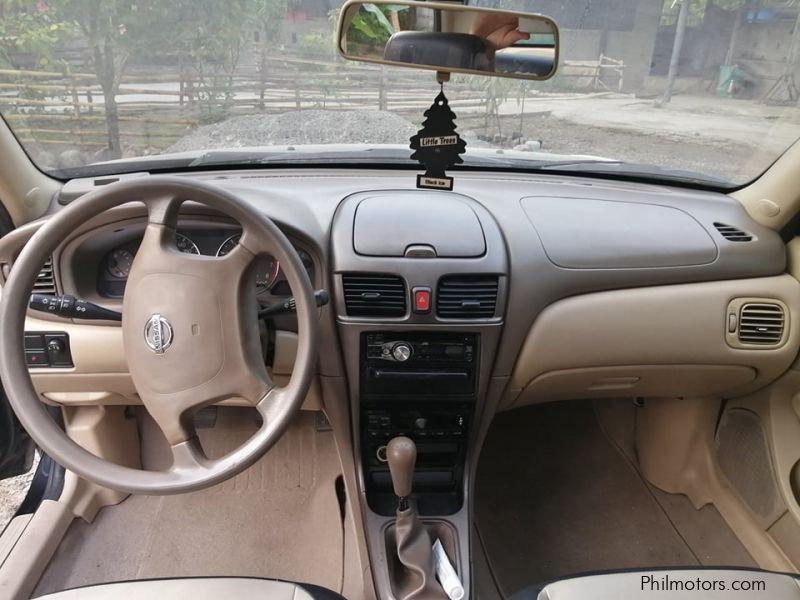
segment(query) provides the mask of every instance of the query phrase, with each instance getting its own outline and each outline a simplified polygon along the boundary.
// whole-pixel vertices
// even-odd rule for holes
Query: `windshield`
[[[410,166],[408,144],[439,89],[432,72],[344,61],[335,51],[335,24],[342,4],[337,0],[92,0],[0,0],[0,112],[33,160],[44,171],[63,177],[115,172],[241,164],[368,163]],[[444,87],[467,147],[463,166],[585,172],[689,182],[723,188],[737,187],[761,175],[800,134],[796,76],[800,47],[800,6],[797,2],[759,0],[477,0],[473,5],[543,13],[555,19],[562,32],[557,76],[545,82],[457,75]],[[386,5],[361,24],[364,38],[384,36],[396,15]]]

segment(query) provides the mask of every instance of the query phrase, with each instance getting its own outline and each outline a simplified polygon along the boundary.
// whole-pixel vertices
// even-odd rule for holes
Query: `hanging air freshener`
[[[410,156],[421,163],[426,169],[425,175],[417,175],[417,188],[423,188],[453,190],[453,178],[446,175],[445,169],[463,162],[460,156],[466,149],[466,142],[456,133],[455,114],[450,108],[442,87],[442,91],[438,94],[430,108],[424,114],[425,118],[422,129],[410,139],[410,146],[414,153]]]

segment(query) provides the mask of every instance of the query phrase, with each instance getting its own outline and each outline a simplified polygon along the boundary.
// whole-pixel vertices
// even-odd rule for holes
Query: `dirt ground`
[[[701,141],[681,141],[657,136],[607,128],[592,127],[569,122],[548,120],[547,117],[531,116],[524,121],[523,134],[528,139],[541,139],[545,150],[560,153],[589,153],[634,163],[639,162],[712,174],[733,180],[739,180],[746,165],[754,152],[754,148],[739,144]]]
[[[31,470],[26,474],[0,481],[0,533],[4,529],[6,525],[13,517],[23,500],[29,488],[39,461],[38,452],[34,458]]]
[[[767,105],[756,101],[722,98],[711,95],[677,95],[668,106],[657,99],[637,96],[633,94],[599,93],[548,94],[532,92],[525,103],[522,124],[522,141],[541,140],[543,152],[589,155],[654,166],[693,171],[723,178],[738,186],[755,179],[800,137],[800,107]],[[510,100],[501,106],[500,130],[506,136],[520,133],[520,103]],[[498,131],[493,117],[485,128],[483,113],[459,114],[459,130],[493,134]],[[513,142],[505,141],[504,146],[513,148]]]
[[[542,151],[560,154],[585,154],[635,163],[642,163],[715,175],[736,182],[746,180],[757,175],[753,163],[755,148],[744,144],[700,138],[696,141],[676,139],[651,133],[645,134],[608,127],[597,127],[554,118],[549,115],[525,115],[522,124],[522,140],[541,140]],[[504,136],[518,136],[520,131],[520,120],[518,116],[500,118],[500,128]],[[468,116],[459,120],[459,130],[483,131],[483,118]],[[496,133],[495,126],[489,129]]]

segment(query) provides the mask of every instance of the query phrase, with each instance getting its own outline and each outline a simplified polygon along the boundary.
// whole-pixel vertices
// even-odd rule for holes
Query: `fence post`
[[[595,69],[595,74],[593,84],[593,90],[596,91],[599,86],[601,78],[601,72],[604,60],[604,54],[601,52],[598,59],[598,62]]]
[[[259,110],[263,112],[265,109],[265,94],[267,78],[266,69],[267,71],[267,62],[266,35],[260,36],[259,45]]]
[[[179,106],[182,109],[184,105],[185,83],[185,70],[183,62],[184,62],[182,53],[179,56]]]
[[[82,146],[84,142],[81,123],[81,113],[79,97],[76,80],[72,73],[71,67],[68,62],[66,65],[66,71],[68,86],[71,92],[74,113],[73,122],[77,127],[78,138],[81,146]]]
[[[672,96],[674,84],[678,73],[679,61],[687,24],[689,8],[689,0],[681,0],[679,12],[676,24],[676,30],[669,67],[666,85],[663,96],[663,103],[666,104],[670,102]]]
[[[386,85],[387,83],[387,77],[385,68],[381,66],[381,76],[379,82],[378,106],[379,110],[383,111],[388,110],[387,105],[388,105]]]

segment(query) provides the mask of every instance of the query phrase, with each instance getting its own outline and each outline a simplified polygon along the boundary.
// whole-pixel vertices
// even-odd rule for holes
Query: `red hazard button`
[[[431,292],[429,288],[413,288],[414,306],[414,312],[418,314],[425,314],[430,312],[431,308]]]

